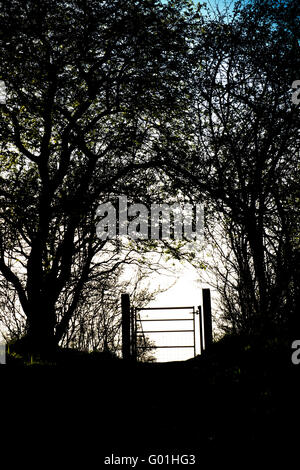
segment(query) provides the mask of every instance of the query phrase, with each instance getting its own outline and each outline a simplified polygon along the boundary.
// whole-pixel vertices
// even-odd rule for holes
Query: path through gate
[[[155,345],[154,350],[166,350],[173,351],[184,350],[192,352],[192,357],[203,353],[205,349],[208,349],[212,342],[212,326],[210,293],[210,289],[202,289],[202,306],[172,307],[154,307],[138,308],[130,306],[130,299],[128,294],[122,294],[121,302],[122,306],[122,354],[124,359],[138,360],[139,352],[143,349],[148,349],[146,338],[150,339]]]

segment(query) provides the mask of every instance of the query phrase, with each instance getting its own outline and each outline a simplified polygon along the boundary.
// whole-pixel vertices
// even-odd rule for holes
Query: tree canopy
[[[300,57],[299,36],[299,7],[296,2],[254,1],[241,6],[238,1],[229,23],[219,17],[206,21],[203,32],[195,41],[194,50],[196,67],[190,85],[193,101],[188,119],[180,123],[183,139],[169,149],[173,164],[168,170],[172,177],[191,191],[195,197],[206,201],[207,242],[214,244],[214,253],[220,261],[214,264],[218,288],[222,296],[224,316],[237,331],[270,332],[275,326],[287,329],[299,321],[299,129],[299,107],[292,102],[291,86],[298,74]],[[186,145],[187,133],[192,144]]]
[[[37,348],[59,342],[77,306],[84,286],[91,276],[97,276],[101,283],[101,263],[97,258],[107,242],[97,239],[95,231],[97,204],[113,195],[133,192],[138,197],[153,180],[151,169],[155,165],[157,134],[152,126],[160,120],[170,119],[182,105],[185,85],[182,72],[186,63],[188,21],[181,11],[183,2],[162,5],[156,1],[66,1],[55,0],[22,2],[17,0],[4,4],[1,11],[2,34],[1,41],[1,79],[6,83],[7,95],[6,103],[1,105],[1,187],[0,270],[3,277],[14,289],[27,319],[27,340]],[[56,307],[62,293],[69,289],[72,284],[72,292],[65,315],[58,321]],[[141,175],[137,177],[138,170],[148,170]]]
[[[238,2],[227,16],[202,14],[202,6],[181,0],[161,3],[155,0],[98,1],[90,0],[48,0],[44,2],[13,0],[3,5],[0,14],[2,24],[0,78],[6,87],[6,100],[0,103],[0,165],[0,270],[3,290],[11,289],[26,317],[27,327],[26,339],[32,349],[51,348],[61,340],[82,300],[86,285],[99,282],[122,264],[120,240],[113,241],[110,261],[105,256],[111,245],[96,237],[97,205],[123,194],[136,201],[159,202],[183,197],[206,204],[206,236],[219,258],[213,265],[223,302],[223,317],[235,330],[264,331],[275,324],[288,328],[298,320],[299,298],[299,108],[291,99],[291,88],[299,69],[299,6],[295,0]]]

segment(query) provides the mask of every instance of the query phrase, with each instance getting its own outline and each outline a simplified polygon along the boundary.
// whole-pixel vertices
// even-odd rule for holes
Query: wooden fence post
[[[122,320],[122,355],[123,359],[128,360],[131,358],[131,341],[130,334],[131,326],[130,303],[130,299],[129,294],[122,294],[121,297]]]
[[[205,346],[204,346],[206,351],[209,349],[212,344],[212,321],[211,306],[211,302],[210,289],[202,289],[203,307],[203,312],[204,334],[204,340]]]
[[[199,322],[199,326],[200,344],[200,354],[202,355],[204,351],[203,334],[203,327],[202,310],[201,305],[198,306]]]
[[[136,325],[136,311],[134,307],[131,307],[131,359],[134,361],[138,360],[137,359],[137,344]]]

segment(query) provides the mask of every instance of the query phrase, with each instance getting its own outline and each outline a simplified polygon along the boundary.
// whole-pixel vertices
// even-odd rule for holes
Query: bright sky
[[[182,264],[175,261],[175,268],[177,280],[175,284],[167,291],[157,295],[156,299],[149,303],[148,307],[195,307],[196,310],[202,304],[202,288],[212,288],[209,284],[200,282],[199,274],[195,268],[188,263]],[[141,318],[146,318],[147,314],[149,319],[158,318],[191,318],[186,322],[181,321],[173,322],[169,321],[163,322],[143,322],[143,328],[144,330],[187,329],[193,328],[191,309],[187,310],[168,310],[146,311],[142,312]],[[146,335],[158,345],[177,345],[182,344],[189,345],[193,345],[193,333],[153,333]],[[193,348],[181,348],[175,349],[163,348],[156,350],[155,355],[158,361],[184,360],[194,356],[194,352]],[[160,283],[161,287],[167,286],[171,284],[170,277],[157,276],[153,278],[153,284]],[[195,323],[196,341],[196,354],[200,354],[200,346],[199,341],[200,335],[198,315],[196,315]],[[214,290],[211,290],[212,300],[212,310],[214,310],[215,303],[213,302],[215,295]]]
[[[176,265],[176,272],[178,279],[175,284],[168,290],[158,295],[155,300],[149,303],[148,307],[161,307],[192,306],[197,307],[202,304],[202,288],[211,288],[212,313],[214,314],[216,310],[218,294],[208,283],[201,282],[199,274],[192,266],[187,263],[183,266],[178,262]],[[175,344],[193,344],[193,335],[186,333],[157,334],[147,334],[151,340],[156,340],[156,344]],[[159,361],[183,360],[194,356],[194,349],[183,349],[161,349],[156,351],[155,355]],[[151,325],[151,329],[162,329],[189,329],[193,322],[160,322],[159,324],[154,322],[143,322],[143,330],[150,329],[149,325]],[[207,6],[214,12],[217,6],[221,10],[227,7],[231,10],[235,2],[234,0],[206,0]],[[175,318],[179,311],[158,311],[152,313],[148,312],[150,317],[155,318],[161,317],[170,318]],[[196,316],[196,354],[200,353],[199,336],[199,325],[198,316]],[[163,276],[153,279],[154,284],[158,281],[163,287],[170,284],[170,279]],[[180,316],[184,317],[188,316],[188,311],[180,311]],[[195,0],[194,3],[205,3]]]
[[[178,278],[175,285],[165,292],[158,294],[156,300],[150,303],[149,306],[174,306],[199,305],[201,298],[201,286],[199,283],[199,276],[195,268],[188,264],[182,265],[176,261],[175,266],[176,277],[174,274],[174,279]],[[173,279],[166,278],[165,285],[169,285]],[[164,283],[160,277],[159,280],[163,288],[164,287]]]

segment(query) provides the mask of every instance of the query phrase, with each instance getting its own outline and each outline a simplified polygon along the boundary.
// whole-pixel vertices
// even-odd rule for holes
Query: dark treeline
[[[101,304],[105,296],[99,286],[109,284],[111,295],[117,295],[118,271],[129,255],[121,256],[120,240],[109,243],[96,237],[97,205],[123,194],[135,202],[167,202],[187,198],[191,201],[204,203],[206,208],[205,241],[214,246],[216,257],[213,267],[222,301],[223,327],[230,331],[260,335],[292,335],[299,324],[300,297],[299,192],[299,107],[292,97],[292,83],[299,78],[299,5],[295,0],[237,2],[232,12],[211,15],[188,1],[174,1],[162,4],[156,0],[96,1],[63,0],[31,1],[12,0],[1,6],[0,77],[6,84],[6,102],[0,105],[0,162],[1,166],[0,209],[0,289],[2,306],[24,315],[23,342],[27,349],[39,351],[53,349],[65,338],[75,317],[83,308]],[[131,244],[130,252],[138,253],[154,248],[148,240]],[[179,248],[175,241],[169,252],[179,255]]]

